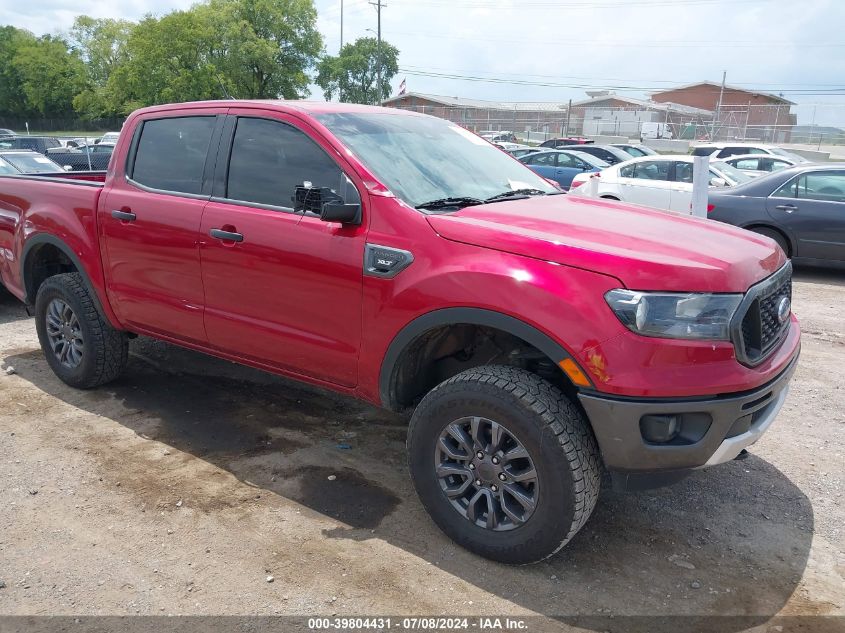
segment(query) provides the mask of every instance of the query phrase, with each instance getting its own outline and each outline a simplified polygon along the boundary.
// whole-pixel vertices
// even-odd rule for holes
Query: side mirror
[[[361,203],[347,204],[344,199],[328,187],[315,187],[297,186],[295,190],[294,203],[294,210],[298,212],[311,212],[319,215],[321,220],[328,222],[335,222],[361,224]]]
[[[63,168],[64,171],[69,172],[73,169],[71,165],[64,165]]]
[[[709,185],[715,187],[727,187],[727,181],[722,178],[716,177],[712,177],[709,182]]]
[[[338,222],[346,224],[360,224],[361,220],[361,204],[348,204],[341,200],[333,200],[323,203],[320,213],[320,220],[327,222]]]

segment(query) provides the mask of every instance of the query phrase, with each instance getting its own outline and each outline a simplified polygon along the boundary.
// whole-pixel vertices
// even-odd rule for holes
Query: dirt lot
[[[0,615],[258,614],[555,615],[555,626],[577,626],[598,631],[627,629],[636,616],[759,616],[743,622],[765,631],[785,630],[764,621],[773,615],[845,615],[845,390],[842,373],[845,362],[845,273],[805,270],[797,272],[794,306],[804,328],[803,355],[782,415],[748,458],[699,473],[672,488],[628,495],[605,490],[591,521],[564,551],[543,564],[516,568],[490,563],[456,547],[434,527],[414,496],[405,464],[403,419],[352,401],[147,339],[133,340],[128,373],[117,382],[94,392],[74,391],[58,381],[47,367],[38,348],[33,322],[7,293],[0,298],[0,359],[9,373],[0,373],[0,587]],[[803,630],[840,629],[845,619],[798,620]]]

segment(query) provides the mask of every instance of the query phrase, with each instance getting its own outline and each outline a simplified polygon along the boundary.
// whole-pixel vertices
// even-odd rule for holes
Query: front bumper
[[[796,368],[799,354],[797,350],[789,363],[775,379],[751,391],[699,398],[638,398],[608,397],[593,393],[583,393],[578,395],[590,420],[606,466],[613,476],[615,486],[629,489],[654,487],[681,479],[694,469],[726,462],[735,458],[747,447],[757,441],[772,423],[782,406],[787,394],[789,382]],[[644,439],[640,422],[645,415],[671,415],[693,428],[693,439],[680,437],[665,444],[650,443]]]

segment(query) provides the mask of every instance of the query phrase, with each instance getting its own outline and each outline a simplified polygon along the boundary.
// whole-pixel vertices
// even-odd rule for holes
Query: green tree
[[[307,72],[315,67],[317,60],[323,49],[323,39],[316,27],[317,14],[312,0],[211,0],[210,4],[197,6],[197,10],[207,15],[217,37],[212,57],[232,95],[238,98],[278,98],[295,99],[307,96],[310,79]]]
[[[45,116],[64,115],[73,110],[72,102],[75,95],[79,94],[86,86],[85,66],[77,52],[70,50],[68,43],[60,37],[46,35],[36,39],[26,40],[17,47],[12,63],[20,78],[20,89],[25,99],[27,112],[36,113]]]
[[[120,108],[109,88],[108,83],[110,77],[119,66],[128,60],[127,44],[135,23],[126,20],[98,19],[83,15],[77,17],[70,31],[70,41],[74,49],[78,51],[85,64],[89,86],[73,98],[74,108],[82,114],[91,118],[110,116],[119,113]]]
[[[78,51],[86,65],[87,72],[92,85],[99,87],[105,86],[110,76],[117,66],[126,61],[127,57],[126,44],[136,24],[128,20],[99,19],[83,15],[76,18],[70,32],[70,42],[73,48]]]
[[[0,114],[13,115],[23,115],[28,114],[28,104],[23,88],[24,79],[21,75],[20,68],[15,62],[18,51],[21,46],[37,41],[35,36],[30,32],[10,26],[1,26],[0,31]]]
[[[107,83],[107,91],[117,105],[126,113],[138,107],[161,103],[217,98],[221,96],[216,67],[212,63],[210,51],[213,46],[214,34],[209,23],[201,17],[198,11],[192,9],[188,11],[175,11],[160,18],[147,17],[134,28],[126,44],[127,60],[113,70]]]
[[[343,46],[338,56],[325,56],[319,64],[316,82],[323,90],[327,101],[338,95],[340,101],[372,104],[381,102],[390,95],[390,82],[398,71],[398,49],[382,39],[380,47],[376,38],[364,37]],[[378,81],[379,67],[381,71],[381,81],[380,86]]]
[[[299,98],[308,94],[309,70],[313,68],[322,49],[322,38],[316,29],[316,12],[312,0],[211,0],[184,11],[176,11],[159,18],[147,17],[130,32],[125,47],[126,59],[113,70],[106,84],[105,93],[124,113],[143,105],[225,97],[229,95],[239,98]]]

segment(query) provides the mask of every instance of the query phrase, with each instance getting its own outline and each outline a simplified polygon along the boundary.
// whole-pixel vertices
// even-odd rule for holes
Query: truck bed
[[[28,251],[19,251],[26,231],[26,241],[34,245],[33,237],[40,231],[25,227],[39,227],[54,230],[74,252],[97,253],[98,249],[96,226],[96,212],[100,193],[104,185],[105,172],[63,172],[54,174],[0,175],[0,253],[19,253],[19,260],[8,256],[0,258],[0,280],[7,289],[22,300],[26,295],[22,280],[22,270]]]

